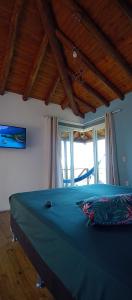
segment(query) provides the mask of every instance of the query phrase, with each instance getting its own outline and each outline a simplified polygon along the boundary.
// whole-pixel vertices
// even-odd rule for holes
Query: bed
[[[128,193],[132,193],[132,188],[100,184],[94,184],[80,187],[74,187],[19,193],[10,196],[11,226],[12,230],[28,256],[40,276],[57,300],[128,300],[132,300],[132,225],[110,226],[87,226],[87,219],[76,202],[88,199],[93,196],[102,196]],[[52,203],[51,207],[46,206],[47,201]]]

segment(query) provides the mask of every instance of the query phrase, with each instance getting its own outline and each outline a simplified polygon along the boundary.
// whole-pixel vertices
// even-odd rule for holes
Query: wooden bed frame
[[[18,240],[25,252],[31,262],[32,263],[41,279],[42,282],[44,282],[44,285],[48,288],[55,298],[57,300],[74,300],[76,299],[72,297],[70,293],[63,284],[57,277],[50,269],[45,263],[33,247],[31,243],[21,229],[14,219],[12,215],[10,215],[10,223],[12,232],[16,240],[17,239]]]

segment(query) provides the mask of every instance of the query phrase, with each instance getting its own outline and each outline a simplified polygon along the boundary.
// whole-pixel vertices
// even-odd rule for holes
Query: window
[[[91,128],[83,129],[74,129],[68,128],[64,126],[60,127],[61,143],[61,151],[62,155],[61,159],[62,163],[63,179],[67,179],[63,186],[76,185],[81,185],[95,183],[106,183],[105,159],[105,129],[104,124],[97,125]],[[93,172],[88,177],[87,175],[91,170],[93,168]],[[84,180],[79,180],[80,176]]]

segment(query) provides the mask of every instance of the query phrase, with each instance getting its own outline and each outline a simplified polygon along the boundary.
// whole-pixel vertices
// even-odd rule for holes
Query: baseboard
[[[10,208],[9,210],[0,210],[0,213],[5,213],[10,212]]]

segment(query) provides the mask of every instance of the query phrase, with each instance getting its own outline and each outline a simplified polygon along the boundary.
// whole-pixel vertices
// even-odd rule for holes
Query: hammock
[[[78,182],[88,177],[94,173],[94,167],[91,168],[91,169],[87,171],[84,175],[78,176],[80,177],[74,178],[73,182],[74,181],[75,182]],[[63,179],[63,183],[71,183],[71,181],[72,183],[72,179]]]

